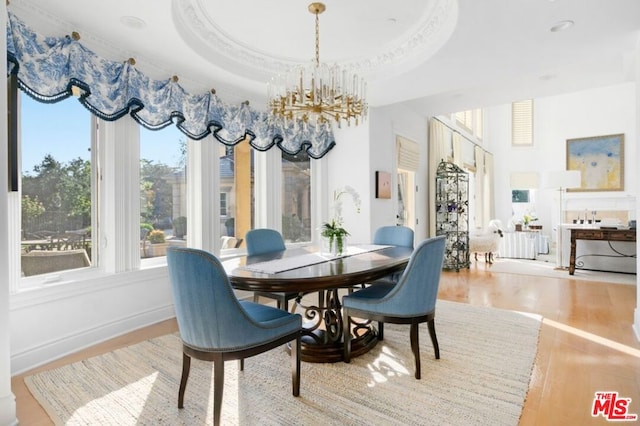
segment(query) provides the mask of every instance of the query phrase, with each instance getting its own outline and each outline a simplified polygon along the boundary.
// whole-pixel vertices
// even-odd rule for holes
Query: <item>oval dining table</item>
[[[300,312],[303,317],[303,334],[301,348],[301,360],[309,362],[337,362],[343,360],[343,320],[339,290],[357,287],[388,275],[394,272],[404,270],[409,260],[412,250],[406,247],[390,246],[356,245],[347,247],[347,254],[340,258],[321,254],[312,247],[298,248],[254,256],[245,256],[227,260],[223,264],[233,287],[239,290],[266,292],[295,292],[300,294],[291,308],[292,312]],[[367,352],[377,344],[376,330],[369,321],[362,322],[352,319],[352,356],[357,356]],[[310,298],[303,298],[304,294],[319,293],[318,304],[309,303]]]

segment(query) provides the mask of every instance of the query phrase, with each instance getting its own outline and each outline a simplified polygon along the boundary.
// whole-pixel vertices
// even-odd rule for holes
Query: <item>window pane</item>
[[[21,108],[20,112],[22,165],[21,252],[22,276],[29,276],[90,266],[92,257],[91,236],[92,223],[91,210],[92,203],[91,184],[91,115],[74,97],[51,105],[40,103],[21,93]]]
[[[186,178],[185,171],[186,137],[174,126],[169,126],[161,130],[152,131],[140,126],[140,197],[141,201],[140,214],[141,258],[165,256],[168,245],[185,245],[187,233],[186,210]]]
[[[533,146],[533,100],[526,100],[512,103],[512,146]]]
[[[476,109],[475,112],[475,126],[474,133],[478,140],[482,141],[483,137],[483,110],[481,109]]]
[[[286,242],[311,242],[311,191],[310,160],[307,154],[303,151],[293,156],[282,152],[282,171],[283,175],[282,184],[282,212],[283,214],[282,223],[283,236]]]
[[[254,151],[247,142],[243,141],[233,147],[228,147],[223,144],[219,144],[220,178],[220,195],[221,207],[220,224],[222,239],[220,248],[224,251],[244,247],[243,239],[247,231],[253,228],[254,220],[254,163],[253,159]]]

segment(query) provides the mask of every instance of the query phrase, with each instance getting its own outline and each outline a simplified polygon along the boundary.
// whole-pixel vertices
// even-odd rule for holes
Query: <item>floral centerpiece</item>
[[[538,220],[537,219],[534,213],[526,213],[523,217],[523,222],[526,228],[528,226],[530,222]]]
[[[516,231],[523,231],[523,225],[526,230],[529,227],[530,223],[538,220],[536,214],[528,211],[527,211],[519,218],[513,217],[512,222]]]
[[[329,221],[324,223],[321,228],[321,237],[328,239],[329,249],[333,255],[342,255],[344,248],[346,236],[350,235],[347,230],[343,227],[342,208],[342,196],[346,194],[350,195],[356,208],[356,212],[359,213],[361,202],[360,197],[356,190],[349,186],[334,191],[333,212],[333,218]]]
[[[335,248],[335,254],[339,255],[343,253],[344,247],[344,240],[346,236],[350,235],[342,226],[336,219],[332,219],[332,220],[323,224],[321,233],[322,237],[328,238],[330,250],[334,253],[334,246]]]

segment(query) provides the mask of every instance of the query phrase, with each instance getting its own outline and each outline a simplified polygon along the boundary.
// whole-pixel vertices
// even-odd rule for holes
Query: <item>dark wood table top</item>
[[[223,263],[232,285],[236,289],[252,291],[263,291],[310,292],[360,284],[383,277],[393,272],[403,270],[408,263],[412,250],[405,247],[391,246],[378,250],[365,252],[335,259],[329,259],[324,262],[276,273],[265,273],[248,270],[242,267],[251,264],[290,257],[308,255],[317,251],[313,248],[298,248],[256,256],[246,256],[228,260]]]

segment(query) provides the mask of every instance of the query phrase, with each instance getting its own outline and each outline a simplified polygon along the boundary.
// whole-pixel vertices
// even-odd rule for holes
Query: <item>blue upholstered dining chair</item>
[[[383,340],[383,323],[410,324],[410,338],[412,351],[415,359],[415,378],[419,380],[421,375],[418,333],[418,325],[423,322],[427,323],[435,354],[436,359],[440,358],[439,348],[435,330],[435,308],[442,267],[444,258],[445,236],[439,236],[422,241],[415,249],[404,272],[397,284],[389,283],[383,283],[365,288],[343,297],[343,312],[344,362],[350,362],[351,352],[351,317],[379,321],[378,339]]]
[[[170,247],[167,251],[167,261],[179,330],[183,343],[183,365],[178,397],[178,407],[183,409],[184,397],[192,358],[214,362],[214,424],[219,425],[220,419],[224,382],[224,361],[238,359],[241,371],[244,367],[244,359],[267,351],[293,341],[291,345],[291,360],[293,395],[299,397],[300,381],[300,345],[302,322],[301,316],[271,307],[237,299],[230,284],[228,277],[218,258],[206,251],[181,247]]]
[[[260,228],[248,231],[245,236],[245,241],[248,256],[255,256],[263,254],[286,250],[285,242],[281,234],[277,230],[265,228]],[[294,299],[299,295],[295,292],[261,292],[255,291],[253,302],[259,303],[260,296],[276,300],[277,306],[280,309],[288,310],[288,301]]]
[[[403,226],[382,226],[375,231],[373,242],[375,244],[400,246],[414,248],[414,231],[410,228]]]
[[[373,244],[382,245],[390,245],[406,247],[413,249],[414,245],[414,231],[410,228],[403,226],[382,226],[376,230],[373,240]],[[368,284],[386,283],[389,282],[396,283],[402,274],[402,272],[397,272],[387,276]]]
[[[281,234],[277,230],[265,228],[260,228],[258,229],[253,229],[247,232],[245,236],[245,242],[247,246],[247,255],[251,256],[286,250],[285,242]]]

